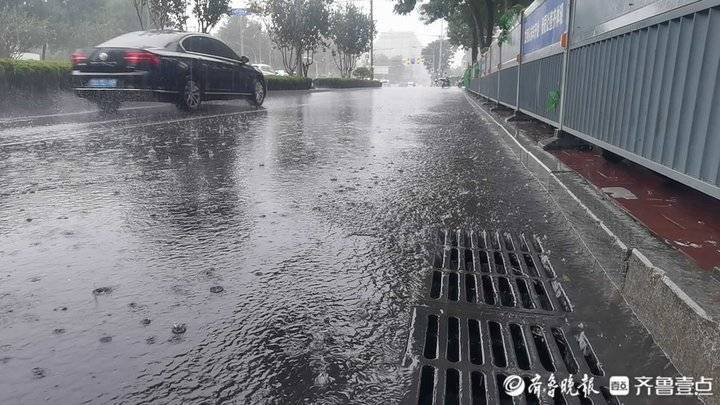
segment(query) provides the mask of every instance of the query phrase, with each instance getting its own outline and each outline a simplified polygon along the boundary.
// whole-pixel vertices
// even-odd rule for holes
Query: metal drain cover
[[[422,305],[414,308],[406,364],[416,367],[416,383],[406,403],[419,404],[618,404],[617,400],[609,395],[607,378],[587,336],[582,330],[567,324],[564,315],[573,308],[559,281],[539,238],[535,236],[515,235],[509,232],[496,232],[459,230],[435,232],[430,248],[431,262],[434,268],[427,284],[427,298]],[[526,392],[516,397],[508,396],[502,386],[509,375],[521,376],[527,386],[537,374],[545,384],[551,375],[559,382],[571,376],[573,389],[581,395],[563,395],[558,387],[550,397],[545,391],[539,397]],[[593,378],[595,392],[585,396],[580,383],[583,374]]]
[[[429,290],[430,298],[446,302],[506,307],[531,312],[572,312],[572,306],[560,282],[556,280],[556,273],[538,238],[533,236],[529,242],[524,234],[515,236],[508,232],[444,231],[436,235],[436,240],[431,246],[432,264],[436,269],[431,276]]]

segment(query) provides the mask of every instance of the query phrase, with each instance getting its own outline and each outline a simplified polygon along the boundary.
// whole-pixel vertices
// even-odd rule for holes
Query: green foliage
[[[171,28],[184,29],[188,18],[186,14],[187,6],[187,0],[147,0],[146,5],[149,11],[150,18],[152,21],[156,29],[162,29]]]
[[[318,48],[325,45],[323,38],[327,37],[330,25],[330,6],[331,0],[257,0],[251,7],[254,11],[262,13],[266,17],[268,22],[267,26],[273,41],[282,54],[283,66],[287,72],[293,74],[297,72],[302,76],[307,76],[308,67],[313,63],[314,55]]]
[[[28,8],[19,3],[0,2],[0,58],[9,58],[19,53],[25,52],[45,41],[47,36],[45,32],[46,28],[46,20],[33,16]]]
[[[370,79],[372,75],[372,71],[369,68],[365,67],[360,67],[356,69],[355,69],[352,75],[359,79]]]
[[[218,30],[217,36],[230,46],[238,55],[244,55],[249,57],[252,63],[261,63],[267,59],[262,56],[266,56],[268,51],[273,47],[268,33],[263,30],[261,24],[244,16],[232,16]]]
[[[90,47],[123,33],[140,29],[137,15],[132,3],[126,0],[0,0],[0,42],[10,39],[28,44],[15,52],[33,52],[40,53],[43,44],[47,44],[46,55],[50,58],[66,59],[75,49]],[[18,19],[18,12],[8,12],[2,7],[11,7],[21,11],[24,17]],[[18,26],[25,31],[14,34],[5,30]],[[5,52],[0,51],[0,58],[10,56]]]
[[[467,68],[466,68],[463,74],[463,85],[466,89],[469,88],[470,83],[473,77],[473,67],[469,67]]]
[[[497,25],[499,29],[498,39],[498,43],[501,44],[508,42],[510,38],[510,32],[514,27],[518,19],[524,8],[522,5],[516,4],[502,14],[500,16],[498,20]]]
[[[0,59],[0,89],[30,91],[28,92],[70,89],[71,85],[70,77],[71,67],[69,63],[65,62],[33,61],[21,61],[4,59]]]
[[[200,32],[207,33],[219,23],[223,16],[227,15],[230,10],[229,3],[230,5],[230,0],[194,0],[193,13],[196,17],[200,26]]]
[[[312,88],[312,79],[294,76],[266,76],[266,82],[268,90],[306,90]]]
[[[0,59],[0,90],[18,90],[24,93],[43,92],[58,90],[68,90],[72,89],[71,76],[71,63],[52,61],[23,61]],[[307,90],[313,87],[338,88],[371,87],[381,87],[381,83],[377,81],[354,79],[330,78],[313,79],[294,76],[266,76],[267,90]]]
[[[431,23],[439,19],[443,19],[448,22],[448,35],[451,41],[455,45],[471,50],[473,63],[477,60],[478,48],[486,47],[490,45],[495,33],[495,26],[504,26],[504,31],[501,27],[501,42],[506,41],[509,31],[512,27],[512,21],[519,9],[530,4],[533,0],[426,0],[422,1],[414,0],[395,0],[394,11],[399,14],[407,14],[413,11],[419,5],[421,15],[426,23]]]
[[[424,60],[424,64],[426,68],[431,75],[441,75],[447,72],[450,64],[450,59],[457,49],[444,39],[441,47],[440,40],[435,40],[422,49],[421,54]]]
[[[321,88],[354,88],[377,87],[382,87],[382,83],[380,81],[372,80],[349,79],[347,78],[319,78],[313,80],[314,87]]]
[[[548,98],[546,107],[547,107],[548,112],[555,112],[559,108],[560,100],[560,91],[558,90],[553,90],[548,93]]]
[[[355,5],[349,3],[333,12],[330,19],[330,24],[329,37],[332,41],[333,46],[332,55],[337,67],[340,71],[342,77],[349,77],[356,64],[357,57],[369,50],[369,46],[371,39],[375,36],[375,31],[369,16],[365,14]]]

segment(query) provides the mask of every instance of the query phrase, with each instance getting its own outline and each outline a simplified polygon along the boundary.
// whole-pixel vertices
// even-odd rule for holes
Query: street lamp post
[[[374,81],[374,57],[373,52],[374,32],[374,28],[373,5],[373,0],[370,0],[370,26],[371,30],[370,51],[370,79]]]

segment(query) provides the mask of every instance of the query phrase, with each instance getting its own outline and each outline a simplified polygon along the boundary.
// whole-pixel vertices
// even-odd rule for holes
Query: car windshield
[[[98,45],[98,47],[119,47],[148,48],[165,48],[179,39],[182,35],[177,32],[155,31],[140,31],[124,34],[109,40]]]

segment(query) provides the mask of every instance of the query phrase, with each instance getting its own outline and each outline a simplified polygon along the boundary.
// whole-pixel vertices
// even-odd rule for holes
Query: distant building
[[[384,55],[390,58],[397,55],[402,56],[403,59],[420,58],[423,47],[414,32],[409,31],[407,32],[380,32],[374,46],[374,51],[375,55]]]

